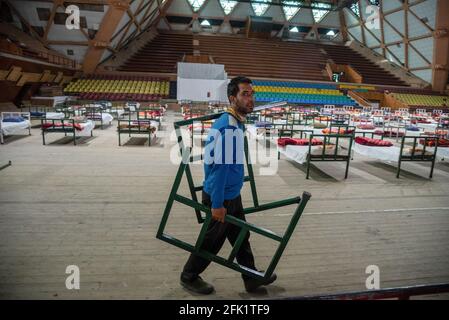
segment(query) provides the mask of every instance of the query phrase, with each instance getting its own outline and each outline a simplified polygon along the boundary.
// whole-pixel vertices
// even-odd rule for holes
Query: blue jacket
[[[210,195],[212,202],[212,208],[222,208],[224,200],[230,200],[235,198],[240,195],[240,192],[243,185],[244,175],[244,126],[232,115],[228,113],[223,113],[214,123],[208,135],[204,155],[204,163],[205,179],[203,185],[203,190]]]

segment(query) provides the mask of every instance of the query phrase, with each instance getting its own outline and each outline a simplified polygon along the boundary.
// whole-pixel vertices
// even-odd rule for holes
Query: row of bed
[[[255,138],[277,136],[276,142],[279,156],[282,155],[301,164],[307,163],[307,179],[309,176],[310,162],[317,161],[346,161],[345,179],[348,175],[349,164],[355,154],[396,165],[397,169],[396,175],[399,179],[402,161],[431,162],[429,178],[432,178],[435,162],[449,160],[449,141],[448,137],[449,121],[449,116],[440,110],[429,113],[424,110],[417,110],[412,113],[405,109],[393,111],[386,109],[380,110],[368,108],[363,109],[326,107],[319,110],[291,110],[279,108],[260,113],[248,130]]]
[[[246,128],[248,137],[263,141],[264,145],[269,145],[277,150],[278,159],[283,156],[300,164],[306,164],[306,178],[309,179],[311,162],[322,161],[338,161],[345,162],[345,179],[348,175],[350,161],[359,155],[396,165],[397,169],[396,175],[399,179],[402,163],[406,161],[425,162],[431,162],[429,178],[432,178],[435,162],[449,161],[449,115],[437,109],[430,113],[425,110],[418,110],[411,112],[407,109],[403,109],[392,111],[388,108],[378,109],[369,108],[357,109],[353,107],[339,108],[332,106],[326,106],[320,109],[300,108],[287,106],[263,109],[248,116]],[[193,124],[190,129],[192,142],[196,134],[203,142],[212,123],[208,122],[199,122]],[[195,118],[215,111],[205,109],[195,109],[191,107],[183,110],[184,119]]]
[[[346,161],[345,176],[347,179],[350,161],[358,154],[373,159],[396,164],[399,178],[402,162],[408,161],[431,162],[429,178],[432,177],[435,162],[446,161],[449,157],[449,116],[438,110],[428,113],[423,110],[417,110],[412,113],[407,110],[370,109],[340,108],[324,107],[319,110],[302,108],[281,107],[261,110],[248,117],[246,128],[250,138],[267,141],[277,150],[278,158],[282,155],[287,158],[307,166],[307,178],[309,178],[311,161]],[[1,143],[4,135],[11,135],[18,131],[27,131],[31,135],[31,119],[40,116],[43,144],[45,144],[45,135],[49,133],[73,134],[74,145],[78,136],[93,136],[92,132],[98,122],[102,129],[105,123],[109,125],[115,117],[118,123],[117,128],[119,145],[122,145],[121,135],[126,134],[130,137],[135,134],[148,136],[149,142],[159,129],[165,111],[163,107],[140,108],[138,104],[129,104],[123,111],[113,113],[107,108],[94,109],[99,106],[84,106],[80,108],[70,107],[40,115],[29,112],[9,113],[1,113]],[[212,122],[196,122],[189,127],[192,147],[195,137],[199,137],[202,145]],[[183,119],[195,118],[205,114],[222,111],[215,108],[197,108],[183,106]],[[130,115],[136,115],[133,120]]]
[[[5,112],[1,113],[0,129],[0,141],[3,145],[5,136],[18,135],[22,135],[25,131],[31,136],[32,122],[40,121],[38,125],[41,129],[43,145],[46,145],[46,135],[50,133],[62,133],[66,136],[72,136],[74,145],[76,145],[77,137],[92,137],[94,128],[99,128],[103,129],[111,126],[114,119],[118,121],[117,128],[119,145],[123,145],[121,135],[126,134],[130,137],[134,135],[148,135],[149,147],[152,141],[156,136],[156,132],[160,129],[165,110],[165,108],[157,104],[153,104],[145,107],[140,107],[140,103],[128,103],[122,108],[112,108],[108,105],[97,104],[71,105],[66,105],[55,108],[41,107],[26,107],[21,109],[28,111],[12,112]]]

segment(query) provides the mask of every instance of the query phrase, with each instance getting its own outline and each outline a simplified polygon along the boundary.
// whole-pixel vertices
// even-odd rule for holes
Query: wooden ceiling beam
[[[130,1],[128,0],[108,0],[108,10],[105,14],[95,37],[90,43],[88,50],[84,58],[83,69],[84,73],[93,73],[96,69],[103,55],[105,49],[110,45],[110,41],[119,23],[129,7]]]

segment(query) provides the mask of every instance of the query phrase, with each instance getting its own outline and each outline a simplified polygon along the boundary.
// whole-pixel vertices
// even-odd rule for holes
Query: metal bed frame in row
[[[75,146],[76,144],[76,132],[75,123],[76,123],[74,119],[41,119],[41,129],[42,133],[43,145],[46,145],[45,134],[48,133],[64,133],[65,137],[69,132],[73,137],[73,142]],[[51,127],[45,127],[44,124],[48,124],[51,123]],[[91,137],[93,137],[93,129],[91,132]],[[56,124],[60,123],[60,125]]]
[[[346,161],[345,180],[348,175],[349,163],[352,158],[351,153],[354,137],[359,136],[384,139],[387,136],[377,134],[373,132],[360,132],[356,131],[355,127],[346,125],[331,124],[329,128],[332,133],[332,128],[337,128],[338,132],[343,128],[347,134],[314,134],[312,130],[289,129],[283,128],[279,129],[279,137],[293,137],[293,133],[299,133],[301,138],[308,136],[310,140],[309,145],[309,152],[307,158],[307,170],[306,179],[309,179],[310,163],[314,161]],[[429,178],[432,179],[438,147],[438,136],[407,136],[405,135],[401,137],[400,151],[396,176],[398,179],[400,175],[402,162],[431,162]],[[311,155],[312,138],[319,138],[323,140],[323,151],[321,155]],[[325,154],[325,146],[331,143],[331,138],[335,138],[335,155]],[[339,139],[349,138],[348,147],[339,145]],[[347,155],[338,155],[338,147],[349,150]],[[407,145],[411,145],[412,151],[409,155],[403,152]],[[420,139],[424,142],[421,152],[416,152],[420,144]],[[434,146],[430,152],[425,151],[431,149],[426,146],[433,143]],[[280,159],[280,152],[278,152],[278,159]]]
[[[5,135],[3,133],[2,126],[3,120],[9,117],[11,117],[18,116],[23,117],[30,122],[30,125],[25,129],[23,129],[28,131],[28,135],[31,135],[31,117],[29,112],[22,112],[18,111],[20,112],[1,112],[0,115],[0,144],[4,144],[4,137]]]
[[[347,179],[351,157],[351,153],[354,136],[353,134],[314,134],[312,130],[299,130],[281,129],[279,137],[283,137],[287,136],[292,137],[294,133],[299,133],[301,138],[305,137],[309,138],[308,151],[306,165],[306,179],[309,179],[311,162],[326,162],[333,161],[346,162],[345,179]],[[322,154],[312,154],[312,139],[317,138],[323,140],[322,150]],[[326,153],[326,146],[334,145],[335,150],[334,154],[330,154]],[[337,128],[337,131],[345,127],[347,131],[350,126],[339,125],[335,125],[330,128]],[[347,141],[348,147],[341,144],[342,141]],[[347,153],[340,153],[339,150],[347,150]],[[281,152],[278,151],[278,161],[280,158]],[[286,134],[287,131],[290,134]]]
[[[126,134],[130,137],[133,135],[148,135],[148,146],[151,146],[151,134],[153,133],[151,130],[151,121],[158,122],[157,130],[159,130],[161,126],[160,118],[149,116],[149,112],[154,111],[161,111],[160,107],[149,107],[145,108],[140,108],[136,111],[137,113],[137,119],[131,119],[131,113],[130,111],[128,119],[118,119],[118,123],[117,127],[119,147],[122,145],[121,140],[121,134]],[[141,113],[144,113],[142,118]]]

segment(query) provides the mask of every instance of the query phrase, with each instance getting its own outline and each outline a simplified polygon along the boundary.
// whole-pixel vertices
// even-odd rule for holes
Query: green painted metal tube
[[[302,199],[295,211],[295,212],[285,232],[281,242],[272,259],[265,273],[266,278],[270,277],[273,272],[283,253],[290,239],[291,235],[292,235],[301,216],[307,203],[311,197],[311,194],[307,192],[303,192]]]
[[[291,198],[272,202],[265,204],[260,205],[256,207],[245,208],[243,213],[247,214],[273,209],[298,203],[301,201],[301,197],[293,197],[295,198]]]
[[[182,161],[180,165],[173,185],[165,208],[164,213],[162,217],[161,222],[158,229],[157,236],[160,236],[165,228],[175,197],[181,181],[185,168],[187,164],[185,161]],[[184,158],[186,158],[187,157],[185,153]]]
[[[197,192],[203,190],[203,186],[198,186],[193,189]]]
[[[250,157],[248,150],[248,140],[246,135],[245,134],[244,141],[244,149],[246,162],[247,166],[248,176],[250,184],[253,201],[255,208],[259,205],[258,197],[255,183],[253,170]]]
[[[228,258],[228,262],[233,262],[244,240],[248,231],[248,229],[244,228],[243,227],[240,231],[238,236],[233,246],[233,248]]]
[[[195,247],[195,252],[199,252],[200,249],[205,237],[208,228],[211,221],[211,214],[207,214],[209,215],[206,215],[206,218],[202,227],[199,235],[196,242]]]
[[[249,229],[249,230],[267,237],[277,241],[282,241],[282,237],[267,229],[253,225],[253,224],[246,222],[235,217],[230,215],[226,215],[225,217],[225,221],[241,227],[241,228],[245,228]]]
[[[12,163],[10,159],[7,164],[1,166],[0,169],[1,170],[2,170],[12,165]]]
[[[188,125],[193,124],[193,122],[199,122],[213,120],[218,118],[224,113],[215,113],[217,114],[212,114],[190,119],[178,121],[174,123],[175,128]]]
[[[245,267],[233,262],[228,262],[225,258],[218,256],[212,254],[203,250],[201,250],[195,254],[207,260],[212,261],[249,276],[258,279],[263,279],[265,274],[249,268]],[[195,247],[187,243],[178,239],[172,237],[166,234],[161,234],[159,239],[176,246],[180,248],[193,253]]]
[[[211,214],[211,209],[204,205],[198,202],[192,200],[183,196],[177,194],[174,196],[174,200],[184,204],[188,206],[206,213],[207,214]]]
[[[196,156],[191,156],[190,158],[190,162],[194,162],[203,160],[203,156],[201,155],[194,155]]]
[[[185,169],[185,172],[189,187],[192,199],[194,202],[198,202],[198,201],[195,189],[192,175],[190,170],[190,166],[188,164]],[[203,221],[203,217],[202,219],[201,212],[197,209],[195,209],[195,211],[197,218],[198,223],[202,223]]]

